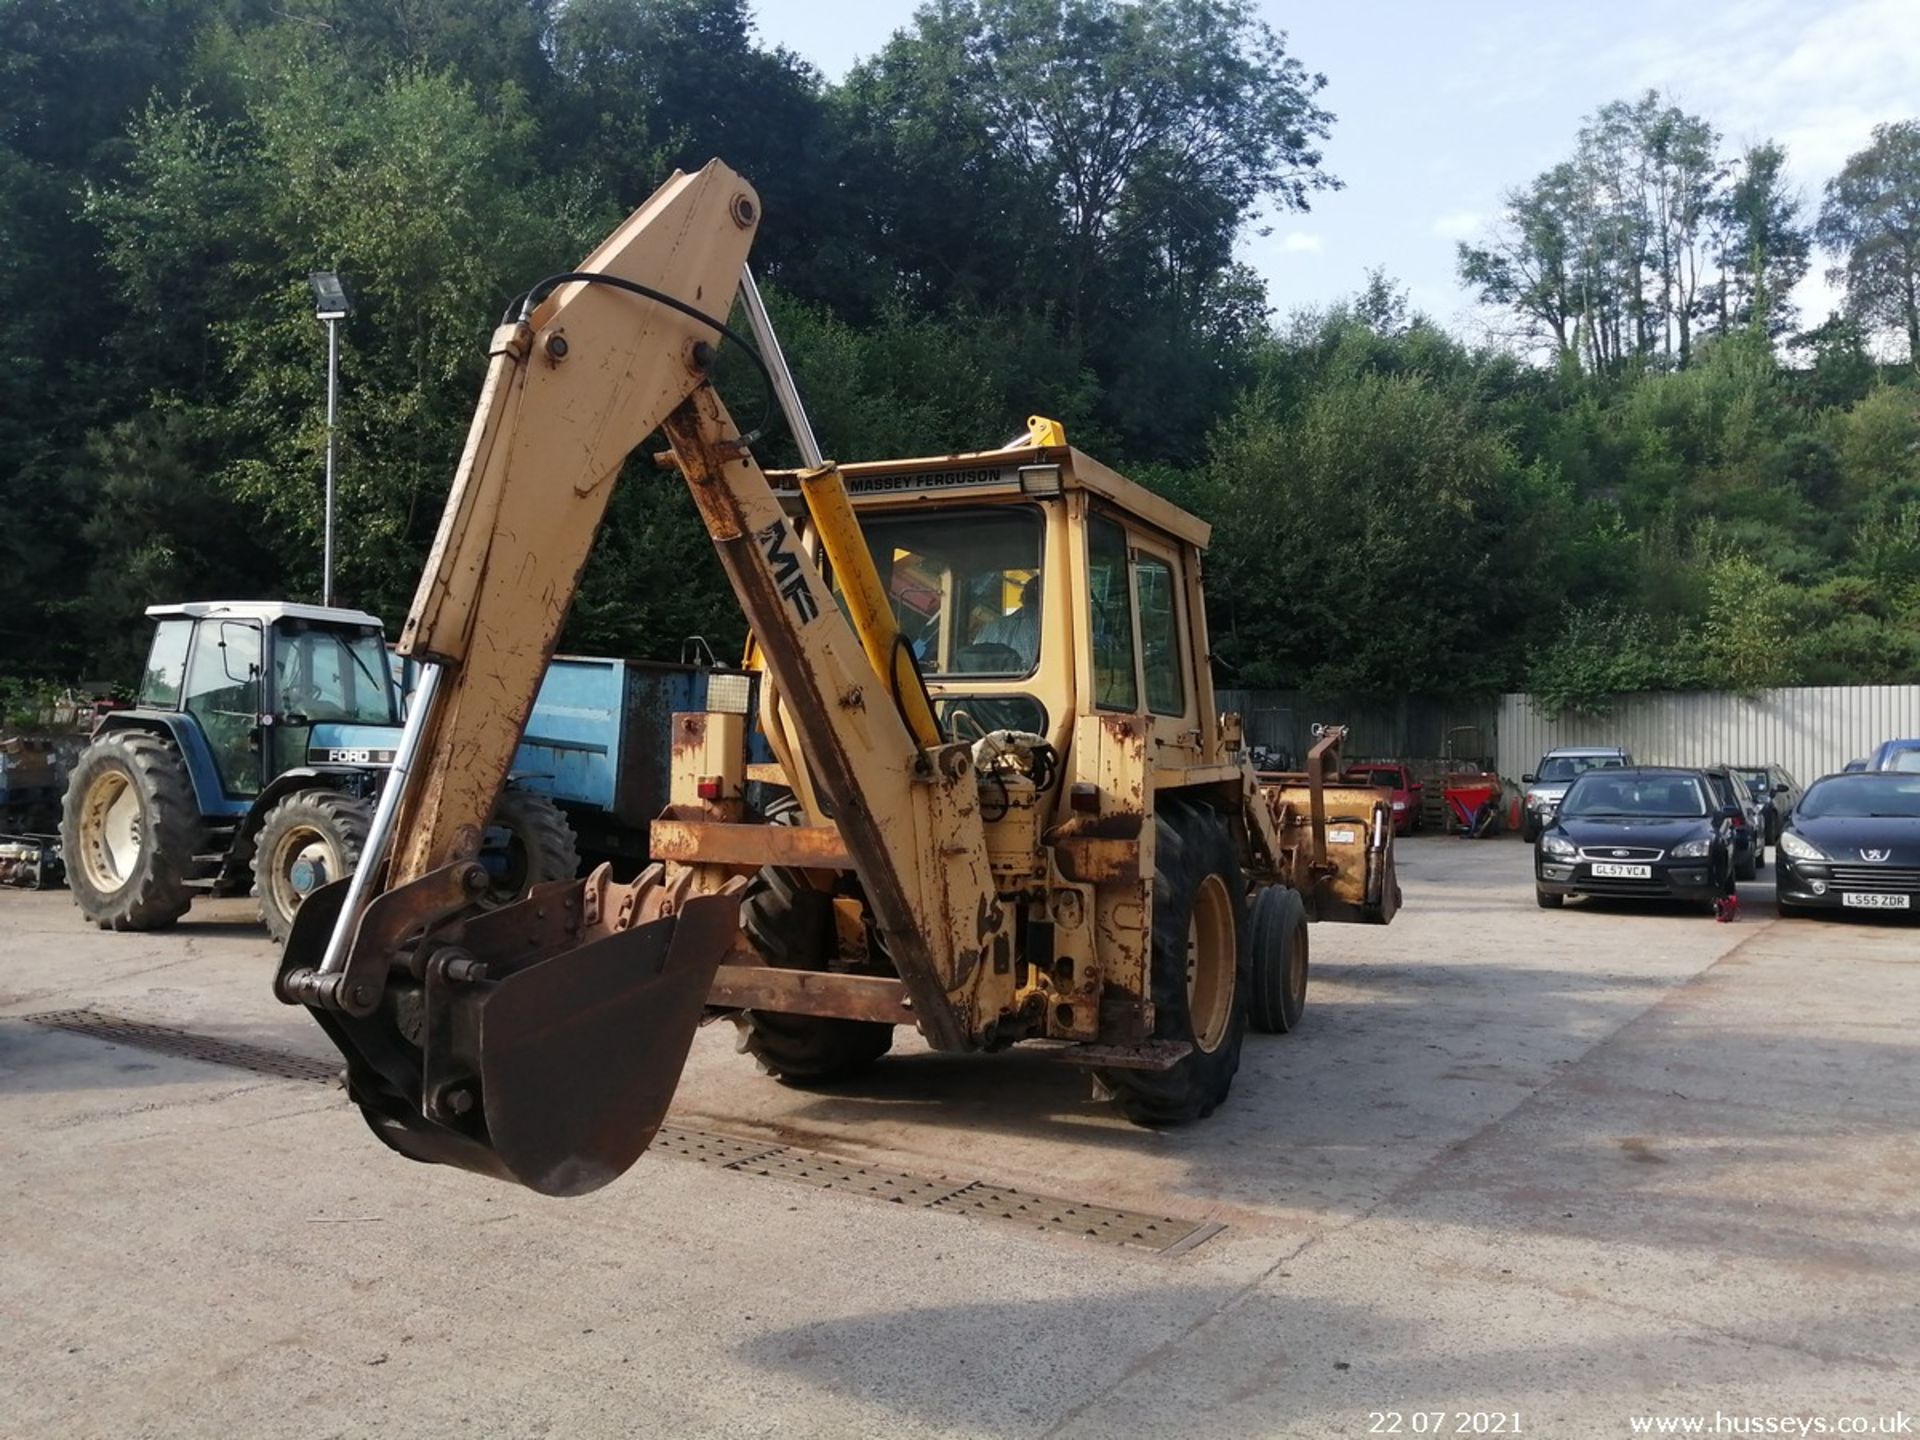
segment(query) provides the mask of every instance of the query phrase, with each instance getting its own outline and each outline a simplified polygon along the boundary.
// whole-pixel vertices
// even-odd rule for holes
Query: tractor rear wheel
[[[793,1087],[842,1081],[864,1071],[891,1049],[895,1028],[887,1023],[754,1010],[742,1014],[741,1046],[768,1072]],[[741,902],[741,924],[746,937],[768,966],[826,972],[837,949],[832,897],[809,886],[800,872],[780,867],[763,867],[747,884]],[[800,824],[800,805],[788,794],[776,796],[766,807],[767,824]]]
[[[276,944],[284,945],[296,911],[307,896],[325,884],[349,876],[361,860],[371,819],[371,806],[358,798],[328,790],[304,790],[280,800],[268,814],[256,840],[253,866],[261,919]]]
[[[188,909],[194,894],[189,884],[205,832],[183,757],[171,742],[150,733],[120,730],[99,737],[83,753],[71,772],[63,803],[62,840],[69,887],[85,917],[102,928],[125,932],[169,927]]]
[[[1309,975],[1309,927],[1304,903],[1296,890],[1274,884],[1260,891],[1251,909],[1252,984],[1249,999],[1249,1021],[1254,1029],[1267,1034],[1286,1034],[1298,1026],[1304,1009]]]
[[[492,879],[487,898],[489,904],[504,905],[519,899],[534,885],[577,877],[581,865],[575,833],[564,812],[548,797],[531,791],[508,789],[501,794],[490,819],[489,829],[505,832],[503,844],[485,846],[482,858]]]
[[[1111,1070],[1096,1072],[1127,1118],[1143,1125],[1168,1125],[1206,1117],[1226,1097],[1239,1064],[1253,982],[1252,950],[1244,900],[1246,885],[1226,822],[1210,808],[1168,801],[1157,814],[1150,979],[1155,1016],[1154,1039],[1189,1042],[1191,1049],[1167,1071]]]

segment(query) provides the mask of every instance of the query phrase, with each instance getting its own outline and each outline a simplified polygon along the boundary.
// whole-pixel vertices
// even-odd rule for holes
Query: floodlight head
[[[335,272],[312,272],[309,276],[309,284],[315,298],[316,318],[324,321],[345,318],[350,312],[350,305],[342,278]]]

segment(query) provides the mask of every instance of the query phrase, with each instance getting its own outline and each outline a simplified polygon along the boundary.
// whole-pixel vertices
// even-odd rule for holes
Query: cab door
[[[262,627],[254,621],[208,617],[198,621],[187,666],[182,708],[195,719],[205,739],[224,794],[231,798],[246,798],[258,794],[262,781],[261,721]]]
[[[1154,538],[1135,535],[1129,549],[1137,625],[1141,699],[1149,721],[1160,765],[1189,766],[1201,763],[1201,733],[1196,721],[1197,705],[1189,681],[1194,668],[1187,652],[1191,630],[1185,610],[1187,601],[1178,548]]]

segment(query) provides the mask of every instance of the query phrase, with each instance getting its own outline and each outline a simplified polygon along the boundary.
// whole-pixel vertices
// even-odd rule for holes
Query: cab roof
[[[287,618],[347,626],[383,628],[380,618],[363,611],[279,601],[203,601],[149,606],[144,613],[151,618],[215,618],[252,621],[270,625]]]
[[[1024,443],[1000,449],[926,457],[846,463],[838,467],[855,510],[899,504],[930,491],[959,498],[1028,494],[1038,496],[1076,489],[1088,492],[1176,539],[1205,550],[1210,541],[1211,525],[1071,445],[1039,446]],[[767,471],[767,478],[777,493],[797,494],[797,471]],[[1044,472],[1058,467],[1058,485]]]

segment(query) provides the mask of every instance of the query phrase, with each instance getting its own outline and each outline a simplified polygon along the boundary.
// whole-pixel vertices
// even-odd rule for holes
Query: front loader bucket
[[[309,1008],[348,1059],[348,1091],[381,1141],[414,1160],[457,1166],[557,1196],[581,1195],[615,1180],[647,1149],[668,1111],[714,978],[738,926],[737,894],[687,897],[672,913],[622,929],[580,934],[581,884],[542,885],[528,899],[467,921],[415,967],[424,983],[404,977],[368,1015],[316,1004]],[[583,942],[541,953],[562,936]],[[287,950],[291,958],[300,939],[298,923]]]

